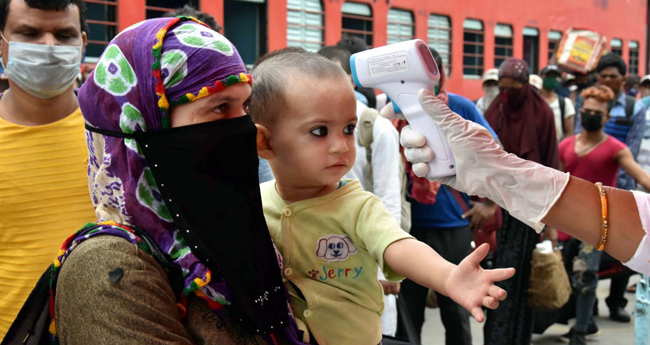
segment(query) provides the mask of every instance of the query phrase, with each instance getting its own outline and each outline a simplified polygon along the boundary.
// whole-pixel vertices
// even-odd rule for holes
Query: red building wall
[[[520,58],[523,54],[523,27],[537,28],[539,32],[539,65],[543,67],[547,64],[548,52],[548,30],[564,31],[571,27],[590,28],[606,35],[608,39],[618,38],[623,40],[623,59],[629,61],[629,41],[633,40],[639,42],[639,74],[645,75],[646,28],[647,0],[486,0],[355,0],[355,2],[366,3],[372,8],[373,17],[374,45],[386,44],[388,10],[392,7],[412,11],[415,19],[415,33],[417,38],[427,41],[427,21],[430,14],[446,15],[450,17],[452,28],[452,70],[449,80],[448,89],[472,99],[478,99],[482,93],[480,80],[465,78],[462,73],[463,55],[463,23],[466,18],[481,20],[484,26],[484,69],[494,68],[494,28],[497,23],[512,25],[514,35],[514,55]],[[269,50],[286,47],[287,13],[285,0],[267,0],[268,10],[268,21],[267,36]],[[326,45],[334,44],[341,38],[341,10],[344,0],[323,0],[325,23],[324,36]],[[118,0],[118,20],[119,30],[145,19],[145,0]],[[202,11],[212,14],[219,22],[223,23],[223,0],[203,0],[200,7]]]

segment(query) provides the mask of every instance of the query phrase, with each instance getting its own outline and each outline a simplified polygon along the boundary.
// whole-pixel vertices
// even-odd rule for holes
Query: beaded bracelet
[[[596,250],[601,251],[605,248],[608,232],[608,212],[607,197],[602,183],[598,182],[594,185],[596,185],[599,191],[601,201],[602,217],[602,223],[600,240],[597,246],[596,245]]]

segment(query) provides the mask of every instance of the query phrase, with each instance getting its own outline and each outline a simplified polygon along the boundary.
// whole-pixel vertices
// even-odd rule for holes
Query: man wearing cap
[[[556,136],[559,142],[564,138],[574,134],[574,123],[575,109],[572,101],[568,98],[558,95],[555,91],[560,84],[562,72],[557,65],[548,65],[541,71],[542,83],[542,97],[549,105],[554,113],[556,132]]]
[[[529,83],[539,92],[537,93],[541,92],[542,88],[543,81],[541,77],[540,76],[535,74],[531,74],[529,77]]]
[[[650,75],[647,75],[640,79],[639,88],[640,100],[646,107],[646,109],[650,108]]]
[[[486,71],[483,76],[483,84],[484,96],[479,99],[476,104],[477,107],[482,115],[488,109],[494,99],[498,96],[499,92],[498,81],[498,69],[494,68]]]

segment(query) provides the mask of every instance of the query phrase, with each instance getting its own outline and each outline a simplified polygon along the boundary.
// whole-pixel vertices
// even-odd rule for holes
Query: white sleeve
[[[388,210],[394,217],[399,224],[401,224],[401,203],[399,166],[401,157],[399,150],[399,134],[388,119],[378,117],[373,128],[373,141],[371,145],[372,151],[372,172],[373,194],[380,198]]]
[[[576,115],[576,110],[573,103],[570,98],[566,97],[565,100],[565,117],[568,118]]]
[[[643,228],[646,233],[635,253],[631,260],[623,264],[635,271],[646,275],[650,275],[650,239],[648,235],[650,234],[650,194],[638,191],[632,191],[635,198]]]

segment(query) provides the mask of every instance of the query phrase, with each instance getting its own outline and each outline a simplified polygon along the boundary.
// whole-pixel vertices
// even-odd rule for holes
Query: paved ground
[[[597,293],[599,298],[600,316],[595,320],[600,329],[601,333],[597,340],[588,342],[588,344],[627,345],[627,344],[634,345],[634,320],[629,323],[620,323],[612,321],[608,318],[608,310],[605,304],[604,299],[608,296],[609,288],[609,280],[600,283]],[[445,345],[444,328],[440,320],[438,309],[427,309],[426,316],[426,321],[423,332],[423,345]],[[533,339],[533,345],[548,345],[552,344],[556,345],[563,344],[557,341],[558,336],[569,331],[569,326],[556,324],[547,330],[545,334],[541,335],[535,335]],[[479,345],[483,344],[482,325],[472,320],[472,329],[473,343]],[[634,294],[626,293],[629,302],[626,309],[631,313],[634,306]],[[639,279],[634,276],[630,281],[636,283]]]

